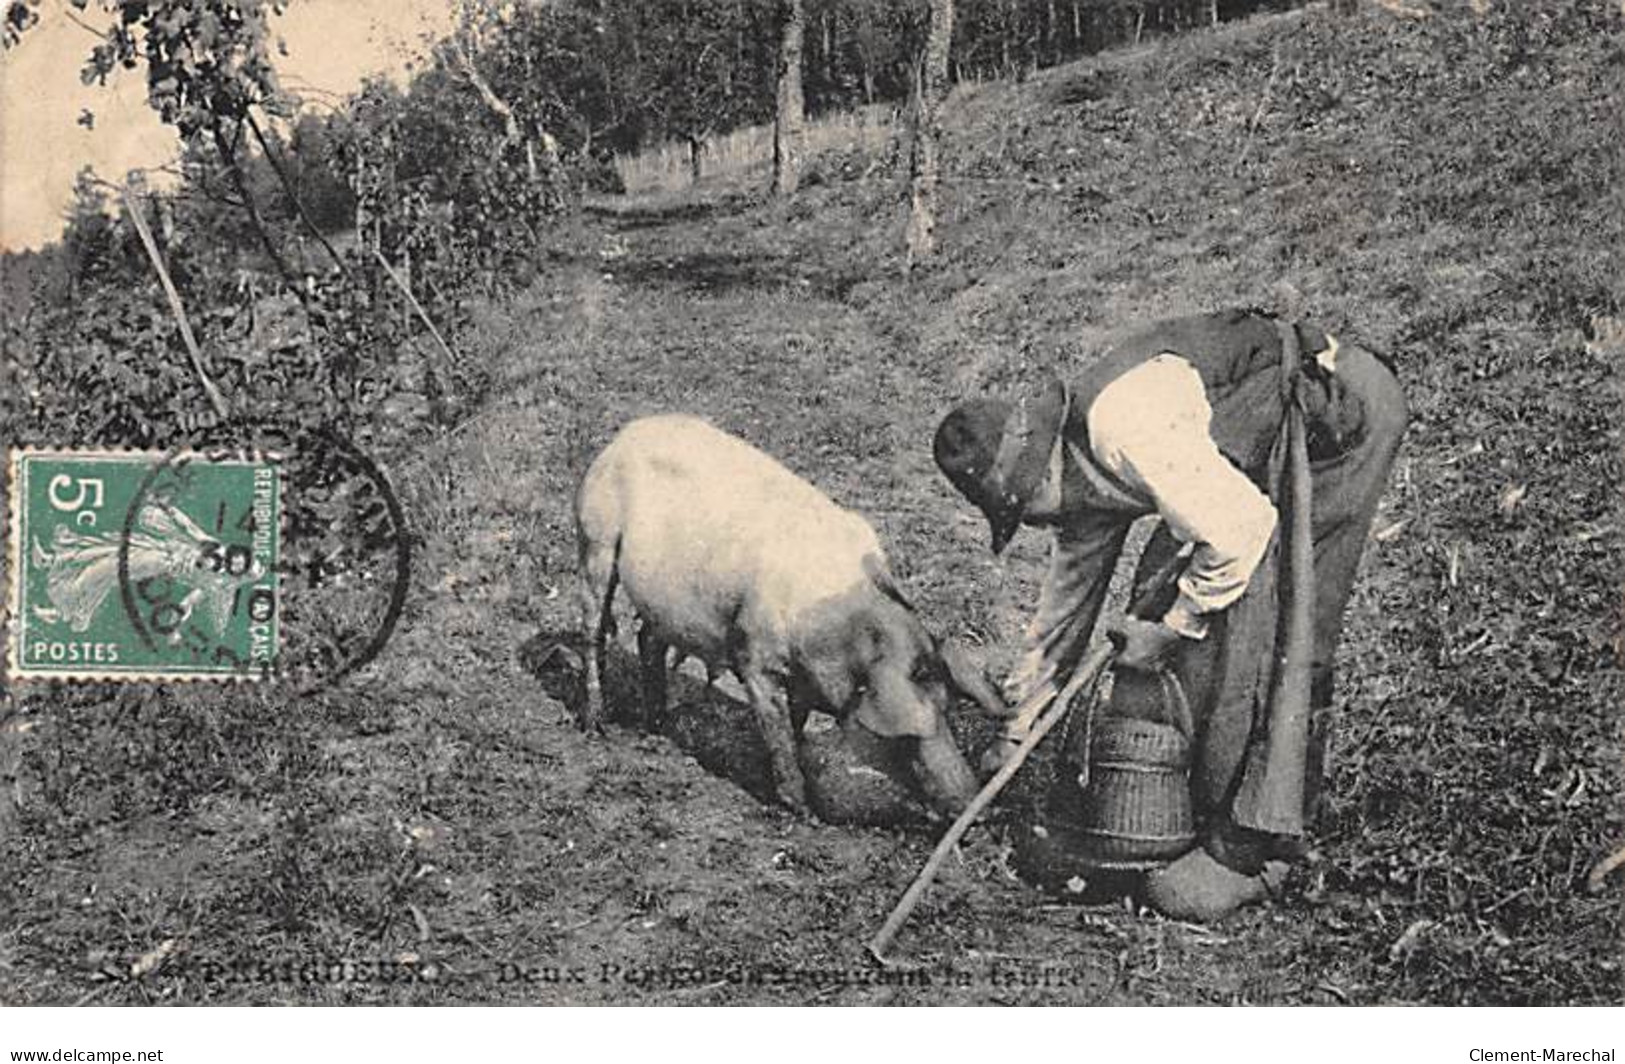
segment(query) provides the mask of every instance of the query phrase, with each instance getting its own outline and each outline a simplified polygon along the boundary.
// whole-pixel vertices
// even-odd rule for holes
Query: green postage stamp
[[[16,679],[167,680],[258,678],[269,674],[276,662],[278,642],[278,581],[281,515],[280,480],[275,458],[136,451],[13,449],[10,464],[8,676]]]

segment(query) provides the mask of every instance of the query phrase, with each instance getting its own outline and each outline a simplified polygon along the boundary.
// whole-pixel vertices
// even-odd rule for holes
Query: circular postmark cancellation
[[[400,505],[378,465],[337,433],[241,423],[214,429],[211,437],[168,451],[14,449],[11,458],[11,615],[7,674],[14,679],[162,680],[279,680],[305,691],[329,685],[373,659],[382,650],[400,617],[410,576],[410,539]]]

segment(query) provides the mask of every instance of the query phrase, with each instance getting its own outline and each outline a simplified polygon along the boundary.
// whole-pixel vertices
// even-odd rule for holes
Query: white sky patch
[[[105,87],[80,83],[80,70],[98,39],[70,17],[68,0],[48,0],[41,8],[41,19],[16,48],[0,52],[0,250],[38,247],[59,236],[77,172],[87,164],[107,180],[121,180],[128,170],[159,167],[173,159],[177,147],[173,131],[161,125],[146,103],[144,70],[117,70]],[[332,105],[359,86],[363,76],[380,72],[400,79],[410,62],[422,57],[428,38],[449,32],[455,15],[451,0],[291,0],[283,17],[273,20],[273,33],[285,39],[289,55],[276,58],[286,88]],[[76,124],[86,108],[96,115],[93,130]],[[95,5],[80,18],[100,25]]]

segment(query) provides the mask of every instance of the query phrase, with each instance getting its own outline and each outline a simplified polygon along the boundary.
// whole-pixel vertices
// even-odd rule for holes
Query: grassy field
[[[296,701],[276,691],[174,687],[138,700],[113,687],[12,688],[0,719],[0,1001],[19,1003],[281,1002],[1058,1003],[1618,1003],[1620,895],[1585,893],[1586,868],[1625,840],[1620,791],[1620,477],[1621,19],[1600,4],[1552,3],[1413,20],[1373,7],[1349,20],[1319,11],[1245,24],[957,93],[949,105],[941,263],[903,279],[901,177],[856,149],[819,158],[820,180],[786,205],[726,181],[598,203],[559,238],[555,269],[518,301],[486,309],[477,352],[496,374],[492,399],[458,428],[382,459],[418,536],[413,593],[400,629],[377,663],[345,686]],[[586,456],[628,417],[657,410],[696,410],[763,447],[874,521],[923,612],[1000,670],[1035,596],[1046,544],[1029,532],[1002,561],[930,462],[930,429],[953,402],[1080,359],[1110,328],[1163,313],[1235,303],[1306,313],[1394,358],[1415,414],[1353,600],[1343,651],[1330,816],[1312,857],[1273,902],[1212,928],[1178,924],[1123,907],[1055,904],[1011,872],[1012,820],[973,833],[898,941],[913,969],[880,976],[860,953],[933,844],[933,830],[822,826],[768,805],[748,716],[726,699],[697,694],[667,735],[581,735],[531,651],[574,623],[569,492]]]

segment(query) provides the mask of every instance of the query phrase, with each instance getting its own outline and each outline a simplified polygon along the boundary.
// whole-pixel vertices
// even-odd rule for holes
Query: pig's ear
[[[1005,702],[990,679],[971,662],[961,647],[952,640],[945,638],[938,643],[938,653],[954,687],[977,703],[984,713],[997,719],[1008,719],[1014,715],[1014,709]]]

